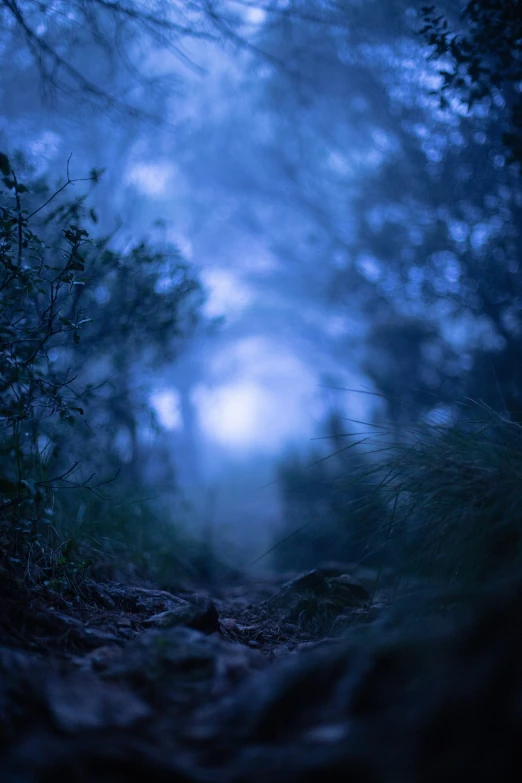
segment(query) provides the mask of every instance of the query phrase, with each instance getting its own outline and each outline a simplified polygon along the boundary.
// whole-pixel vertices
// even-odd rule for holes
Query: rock
[[[345,574],[327,579],[328,590],[330,594],[342,597],[346,604],[358,605],[369,600],[370,595],[367,589],[357,580],[349,574]]]
[[[74,667],[63,670],[58,661],[54,659],[43,661],[41,657],[22,652],[0,649],[0,733],[5,741],[18,725],[29,731],[32,726],[43,725],[68,734],[74,734],[87,730],[129,728],[150,715],[151,710],[139,696],[115,684],[104,682],[92,672],[79,670]]]
[[[184,603],[185,599],[163,590],[153,589],[132,585],[107,582],[100,584],[89,582],[85,589],[91,600],[110,610],[118,609],[121,611],[136,614],[144,614],[148,616],[171,610]]]
[[[195,595],[192,601],[187,601],[179,599],[180,603],[176,606],[164,612],[156,614],[144,621],[145,625],[153,626],[159,628],[168,628],[179,625],[186,626],[209,634],[220,630],[218,611],[214,603],[209,597]]]
[[[112,645],[106,645],[96,648],[86,655],[74,659],[74,661],[81,669],[88,669],[92,668],[96,670],[100,670],[107,669],[112,661],[119,659],[120,653],[120,648]]]
[[[124,682],[146,694],[168,700],[173,697],[178,701],[191,700],[199,695],[206,697],[227,691],[228,687],[254,670],[262,668],[268,663],[262,654],[243,645],[227,643],[216,635],[210,636],[194,629],[182,626],[160,630],[149,630],[108,657],[98,661],[97,666],[105,680]]]
[[[230,618],[226,617],[228,618],[222,618],[220,621],[221,626],[226,629],[229,630],[235,630],[237,627],[237,622],[234,618]]]
[[[319,571],[325,576],[339,576],[347,573],[352,574],[357,565],[351,563],[332,560],[327,561],[322,561],[318,564],[317,569]]]
[[[325,575],[320,571],[315,569],[300,575],[281,586],[280,592],[286,591],[297,592],[302,592],[309,589],[317,592],[324,589],[325,581]]]
[[[0,647],[0,782],[5,783],[66,783],[70,781],[115,783],[151,779],[158,783],[314,783],[339,780],[370,783],[427,783],[498,780],[513,783],[521,779],[522,689],[522,583],[514,590],[479,598],[476,607],[453,625],[446,616],[440,630],[417,625],[387,630],[385,623],[360,622],[345,637],[302,644],[289,656],[290,640],[271,651],[285,656],[269,663],[257,650],[182,626],[150,630],[123,646],[112,644],[82,656],[55,658]],[[372,615],[359,586],[343,576],[307,573],[288,583],[272,619],[279,629],[280,613],[293,610],[296,601],[308,598],[315,607],[334,605],[338,623]]]
[[[79,637],[83,640],[89,640],[90,644],[97,647],[103,644],[107,644],[108,642],[121,643],[121,639],[115,634],[109,631],[94,627],[87,627],[82,629]]]
[[[335,630],[335,619],[350,610],[357,612],[370,597],[369,593],[361,583],[349,574],[327,576],[319,570],[315,569],[299,576],[284,584],[267,602],[268,612],[280,611],[283,621],[296,624],[298,628],[316,634],[327,634]],[[342,629],[346,627],[348,621],[342,623]],[[354,614],[354,619],[358,616]]]
[[[369,609],[366,618],[367,622],[373,622],[381,618],[382,618],[383,614],[387,608],[385,604],[375,603]]]
[[[137,632],[131,628],[125,627],[121,627],[123,628],[118,628],[118,635],[123,638],[129,640],[135,638],[137,634]]]
[[[149,716],[151,711],[149,707],[132,692],[102,682],[94,676],[76,674],[75,677],[66,677],[50,676],[45,681],[45,693],[50,712],[57,727],[63,731],[74,733],[87,729],[116,727],[121,728],[129,727]]]

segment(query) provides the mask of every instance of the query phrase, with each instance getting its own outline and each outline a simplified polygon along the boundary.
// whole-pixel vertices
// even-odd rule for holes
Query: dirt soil
[[[489,597],[456,623],[445,620],[438,628],[407,632],[395,625],[385,580],[377,590],[372,576],[340,564],[329,564],[289,579],[244,580],[209,591],[166,591],[147,586],[85,580],[79,592],[61,593],[28,588],[0,572],[0,782],[5,783],[108,782],[140,780],[230,783],[347,780],[353,783],[459,781],[472,775],[475,780],[521,780],[522,768],[522,588],[514,584]]]

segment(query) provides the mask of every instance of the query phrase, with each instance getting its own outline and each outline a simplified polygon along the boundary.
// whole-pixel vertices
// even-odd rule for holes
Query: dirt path
[[[188,592],[174,594],[144,586],[85,582],[81,597],[4,590],[0,619],[2,634],[0,653],[0,780],[4,783],[33,783],[142,780],[167,781],[274,782],[330,780],[418,782],[461,779],[469,774],[482,781],[485,769],[495,769],[494,780],[511,780],[511,770],[522,771],[522,716],[512,693],[522,693],[522,590],[494,602],[460,628],[415,640],[386,631],[382,594],[374,595],[350,573],[331,567],[308,572],[282,584],[269,580],[226,587],[211,595]]]

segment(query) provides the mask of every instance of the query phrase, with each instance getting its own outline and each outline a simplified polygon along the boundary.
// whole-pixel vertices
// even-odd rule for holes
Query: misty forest
[[[412,783],[521,781],[522,758],[522,0],[343,0],[0,0],[0,783],[116,783],[151,780],[161,783]]]

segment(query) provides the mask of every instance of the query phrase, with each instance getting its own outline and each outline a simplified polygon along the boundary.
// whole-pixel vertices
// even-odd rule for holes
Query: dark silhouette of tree
[[[487,100],[491,111],[499,114],[506,126],[503,136],[503,143],[509,151],[513,161],[522,162],[522,39],[522,2],[518,0],[469,0],[464,5],[459,22],[455,26],[435,5],[422,8],[425,24],[421,32],[433,50],[433,58],[442,58],[444,65],[439,72],[444,80],[439,92],[442,106],[449,106],[448,98],[453,93],[471,109],[477,103]]]
[[[56,3],[46,0],[0,0],[0,23],[4,45],[7,44],[12,58],[29,57],[39,73],[41,89],[48,98],[67,97],[79,108],[78,95],[83,95],[83,103],[103,109],[122,111],[127,115],[144,118],[162,119],[161,114],[154,106],[155,100],[180,83],[176,67],[200,70],[193,51],[194,42],[206,43],[229,42],[241,47],[254,46],[243,24],[241,15],[221,2],[191,2],[173,3],[166,0],[125,0],[79,0],[74,3]],[[163,53],[171,62],[170,68],[151,68],[148,60],[152,51]],[[126,80],[116,78],[124,73]]]

